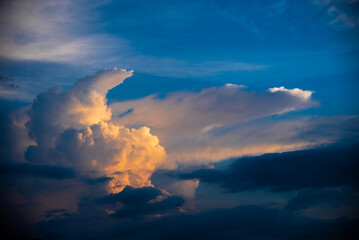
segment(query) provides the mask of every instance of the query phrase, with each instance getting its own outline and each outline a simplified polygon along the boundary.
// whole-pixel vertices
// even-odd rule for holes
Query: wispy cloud
[[[325,8],[327,13],[331,18],[332,20],[328,23],[331,25],[340,26],[338,27],[347,28],[355,28],[359,26],[359,18],[357,14],[356,10],[358,6],[357,4],[358,0],[317,0],[313,2]]]
[[[117,35],[115,36],[108,33],[98,33],[102,23],[98,20],[100,13],[95,10],[99,5],[108,3],[99,1],[86,1],[80,4],[72,1],[47,1],[39,0],[35,2],[17,1],[6,1],[3,7],[0,22],[4,27],[0,39],[0,53],[2,57],[17,60],[56,62],[90,67],[92,69],[121,64],[121,66],[152,74],[166,76],[179,76],[181,72],[187,76],[204,76],[229,71],[251,71],[262,70],[266,68],[265,64],[250,63],[235,61],[209,61],[195,62],[191,60],[172,58],[166,58],[142,54],[133,47],[130,42]]]
[[[34,96],[32,94],[28,93],[19,85],[15,82],[13,78],[8,77],[1,75],[0,76],[0,99],[13,100],[26,101],[30,101],[32,100]]]

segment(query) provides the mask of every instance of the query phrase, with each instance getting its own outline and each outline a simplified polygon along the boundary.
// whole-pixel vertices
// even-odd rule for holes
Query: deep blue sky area
[[[203,86],[224,84],[228,82],[242,84],[254,89],[263,89],[277,86],[294,87],[315,91],[314,98],[323,103],[323,107],[316,110],[321,114],[356,114],[358,105],[356,94],[359,62],[358,58],[357,1],[307,1],[111,1],[87,3],[83,1],[71,7],[65,6],[67,20],[60,23],[64,41],[68,38],[99,38],[80,51],[95,51],[87,57],[76,57],[87,52],[74,53],[74,59],[57,60],[54,56],[46,56],[41,60],[18,59],[22,57],[4,56],[1,60],[1,74],[12,78],[34,96],[54,85],[70,86],[77,78],[93,74],[99,69],[116,67],[136,70],[133,80],[146,87],[138,91],[144,93],[190,89],[189,82],[193,80],[193,85],[198,87],[198,82],[202,82]],[[35,42],[42,37],[28,30],[23,32],[9,31],[15,42],[21,44]],[[127,89],[112,92],[111,97],[118,99],[140,97],[141,93],[136,92],[129,84]],[[56,13],[56,5],[41,9],[50,15]],[[57,36],[56,32],[49,30],[47,34]],[[48,38],[50,46],[53,38]]]

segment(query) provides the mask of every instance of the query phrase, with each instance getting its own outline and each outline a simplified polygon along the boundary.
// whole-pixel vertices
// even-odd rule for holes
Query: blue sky
[[[94,73],[99,69],[117,67],[132,69],[138,74],[143,73],[154,76],[174,77],[166,80],[164,84],[170,90],[182,80],[176,78],[192,79],[215,85],[228,82],[244,84],[252,88],[266,88],[276,86],[297,87],[316,91],[316,97],[322,101],[329,101],[334,113],[354,113],[358,104],[353,90],[356,86],[358,63],[358,41],[356,9],[357,5],[356,1],[240,1],[149,1],[81,1],[75,4],[65,0],[63,3],[39,4],[9,4],[11,11],[24,15],[19,20],[3,19],[2,21],[10,26],[7,30],[9,39],[3,40],[5,49],[12,41],[18,48],[27,44],[37,44],[33,53],[28,50],[21,53],[2,53],[1,74],[12,78],[34,96],[38,93],[54,85],[71,85],[77,78]],[[56,53],[39,56],[39,52],[46,53],[46,48],[59,49]],[[74,44],[67,55],[62,45]],[[143,76],[140,80],[147,83],[152,76]],[[26,7],[38,15],[32,15],[25,12]],[[326,114],[330,114],[324,106],[323,110]]]
[[[178,238],[235,239],[239,236],[244,239],[348,239],[359,235],[353,226],[357,225],[359,204],[358,172],[359,100],[359,33],[358,0],[253,0],[249,1],[211,0],[190,1],[128,0],[32,1],[14,0],[0,2],[0,159],[0,190],[4,197],[0,202],[1,219],[8,222],[0,234],[9,237],[51,239],[77,239],[91,237],[95,239],[174,239]]]

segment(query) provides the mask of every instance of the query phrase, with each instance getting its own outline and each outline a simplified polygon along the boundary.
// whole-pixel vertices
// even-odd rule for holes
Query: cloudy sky
[[[215,0],[183,1],[131,0],[58,0],[5,0],[0,2],[0,202],[1,236],[8,239],[358,239],[359,209],[359,40],[359,1],[355,0],[247,0],[239,1]]]

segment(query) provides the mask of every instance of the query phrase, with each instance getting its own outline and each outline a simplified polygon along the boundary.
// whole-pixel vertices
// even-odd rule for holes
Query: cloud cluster
[[[203,89],[199,92],[174,92],[165,97],[149,96],[138,100],[118,102],[108,105],[106,97],[108,91],[132,75],[132,70],[101,70],[95,75],[79,79],[70,89],[53,88],[37,97],[31,105],[12,113],[0,126],[7,138],[0,142],[2,161],[0,165],[1,191],[5,196],[1,208],[6,214],[0,219],[8,219],[9,233],[18,232],[20,236],[38,236],[27,232],[25,234],[10,228],[46,220],[38,225],[43,234],[49,225],[49,234],[61,232],[66,225],[78,220],[85,224],[78,231],[87,231],[94,223],[102,225],[115,236],[133,236],[123,228],[114,233],[109,228],[116,226],[117,221],[127,224],[140,221],[156,225],[162,221],[154,219],[171,215],[181,223],[183,219],[192,218],[207,223],[203,216],[216,216],[209,213],[197,214],[190,217],[185,212],[196,209],[196,196],[206,194],[201,185],[215,183],[232,193],[245,191],[266,190],[272,194],[294,191],[296,195],[281,205],[282,209],[273,215],[292,215],[317,205],[322,205],[326,196],[332,196],[337,199],[331,203],[340,205],[350,195],[350,203],[357,200],[356,193],[349,190],[358,188],[358,179],[351,172],[357,170],[357,152],[352,149],[319,149],[243,158],[224,169],[207,169],[214,163],[229,157],[295,150],[333,141],[343,135],[332,122],[354,121],[354,124],[344,124],[352,135],[357,132],[356,117],[321,119],[316,123],[310,119],[282,119],[283,114],[316,106],[317,102],[312,99],[312,91],[279,87],[260,92],[250,91],[241,85],[231,84]],[[252,209],[242,208],[232,209],[240,214],[245,212],[251,215],[256,211],[264,215],[272,211],[263,207]],[[52,220],[65,224],[51,230]],[[327,189],[322,192],[310,191],[306,188]],[[217,210],[225,218],[229,212]],[[79,236],[84,233],[71,232],[70,236]],[[346,186],[349,191],[335,190]],[[325,160],[326,172],[321,171]],[[336,158],[344,158],[340,163]]]
[[[32,105],[28,113],[30,119],[26,124],[30,136],[37,144],[29,146],[25,154],[27,160],[32,163],[60,165],[74,168],[83,175],[92,173],[96,176],[108,176],[114,178],[109,182],[111,191],[116,192],[121,190],[128,185],[136,187],[151,186],[149,179],[153,171],[162,164],[166,156],[165,150],[159,143],[158,138],[150,133],[150,129],[144,126],[138,129],[129,129],[111,121],[111,111],[106,102],[106,95],[108,90],[123,82],[124,79],[132,75],[132,71],[114,69],[100,71],[94,76],[89,76],[77,81],[71,89],[63,91],[58,88],[54,88],[45,93],[39,95]]]
[[[311,144],[301,139],[295,139],[300,129],[304,129],[306,125],[304,120],[287,121],[283,122],[266,120],[258,124],[262,120],[269,117],[278,116],[288,112],[312,107],[318,104],[310,98],[313,92],[299,89],[272,88],[267,91],[259,92],[249,91],[240,85],[232,84],[226,84],[225,86],[208,88],[198,92],[174,92],[163,98],[153,95],[137,100],[111,103],[114,120],[117,116],[116,121],[129,127],[146,125],[151,127],[152,131],[161,139],[171,160],[181,164],[205,164],[218,161],[232,156],[254,155],[269,152],[280,152],[292,149],[303,148]]]

